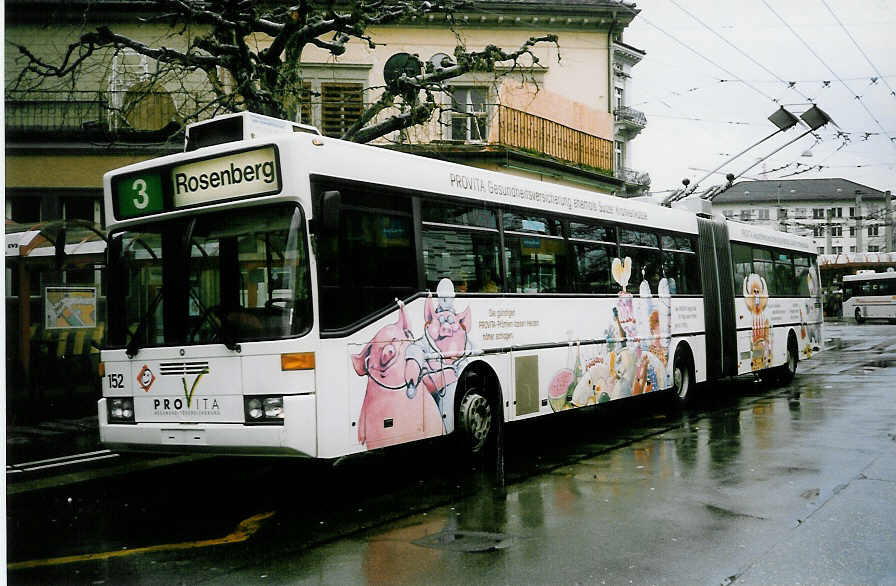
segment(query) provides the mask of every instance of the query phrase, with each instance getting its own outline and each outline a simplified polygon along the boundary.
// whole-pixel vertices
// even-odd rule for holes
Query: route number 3
[[[133,181],[132,190],[138,197],[133,198],[133,203],[136,209],[143,210],[149,205],[149,195],[147,192],[147,184],[146,180],[142,178],[138,178]]]

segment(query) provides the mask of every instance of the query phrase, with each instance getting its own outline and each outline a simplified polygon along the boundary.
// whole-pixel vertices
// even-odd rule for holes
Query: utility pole
[[[860,190],[855,190],[855,204],[856,240],[856,252],[860,253],[864,252],[862,228],[862,196]]]
[[[885,193],[885,235],[884,252],[894,252],[893,233],[893,226],[891,218],[891,191],[888,189]]]
[[[825,254],[832,254],[832,221],[833,209],[831,208],[827,208],[826,211],[825,238]]]

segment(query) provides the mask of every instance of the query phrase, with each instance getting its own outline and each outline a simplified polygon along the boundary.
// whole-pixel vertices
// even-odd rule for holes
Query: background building
[[[781,180],[747,181],[737,183],[713,200],[714,209],[733,219],[775,227],[779,230],[812,237],[819,254],[889,252],[894,250],[892,233],[893,221],[890,192],[883,191],[843,179]]]
[[[24,62],[14,45],[19,43],[49,62],[56,62],[80,35],[103,25],[149,44],[171,33],[161,21],[146,22],[152,3],[121,0],[5,0],[6,219],[6,293],[8,413],[20,418],[30,405],[44,414],[72,403],[93,409],[92,403],[76,396],[81,391],[96,394],[96,346],[103,340],[105,301],[102,244],[94,229],[103,225],[102,175],[111,169],[183,149],[182,121],[211,91],[204,77],[154,80],[158,65],[146,57],[127,51],[100,54],[98,64],[72,83],[13,86]],[[380,44],[374,51],[366,43],[350,42],[338,60],[320,48],[308,47],[302,55],[302,75],[306,98],[296,105],[294,120],[318,126],[325,135],[338,136],[357,119],[364,105],[376,101],[389,60],[406,54],[437,64],[453,53],[459,33],[470,51],[492,44],[513,50],[531,36],[557,34],[560,49],[545,43],[534,48],[540,64],[520,70],[498,69],[497,74],[470,74],[451,80],[441,114],[425,125],[388,135],[374,144],[518,175],[623,195],[644,192],[650,183],[646,174],[632,169],[630,142],[647,123],[643,114],[626,106],[632,68],[645,54],[623,42],[623,32],[640,11],[632,4],[617,0],[478,1],[473,9],[456,15],[457,31],[424,19],[370,29],[366,32]],[[48,327],[48,289],[93,289],[97,321],[90,327]],[[196,24],[178,32],[183,42],[204,30]],[[91,383],[74,390],[71,380]]]

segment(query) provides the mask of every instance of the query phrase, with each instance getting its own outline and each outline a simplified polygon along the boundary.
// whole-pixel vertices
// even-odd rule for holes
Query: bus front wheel
[[[462,450],[467,453],[476,456],[483,454],[496,435],[496,415],[489,400],[478,387],[472,387],[466,391],[458,407],[457,430]]]
[[[865,319],[862,314],[861,309],[862,308],[856,308],[855,313],[855,317],[856,323],[861,324],[865,321]]]

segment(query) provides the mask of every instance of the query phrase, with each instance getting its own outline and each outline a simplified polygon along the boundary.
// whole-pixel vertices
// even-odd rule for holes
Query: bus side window
[[[793,261],[791,253],[780,251],[773,252],[776,290],[777,295],[796,295],[796,284],[794,280],[794,272]]]
[[[798,255],[794,255],[794,264],[796,284],[796,292],[795,294],[801,297],[810,297],[810,292],[809,285],[810,263],[809,258],[803,255],[796,254]]]
[[[385,192],[340,187],[343,208],[340,217],[340,227],[337,232],[320,236],[318,247],[318,272],[319,276],[321,324],[323,329],[335,329],[348,326],[376,312],[394,305],[396,299],[406,298],[418,290],[417,267],[410,198]]]
[[[662,275],[663,258],[659,248],[659,238],[655,233],[645,231],[623,228],[620,232],[620,258],[630,257],[632,261],[632,271],[629,286],[633,291],[637,291],[642,281],[646,280],[653,294],[657,293],[659,281]]]
[[[746,278],[753,272],[752,265],[752,251],[750,246],[736,243],[732,243],[732,259],[734,279],[734,287],[735,295],[743,296],[743,288]]]
[[[543,293],[572,292],[570,277],[572,270],[568,244],[563,235],[564,227],[561,219],[546,215],[506,209],[503,214],[505,233],[505,266],[507,278],[506,290],[510,292],[527,293]]]
[[[423,248],[424,268],[427,288],[431,291],[435,291],[441,278],[451,278],[457,292],[497,292],[500,288],[498,284],[500,277],[498,270],[498,233],[476,232],[431,227],[424,224],[423,233]]]
[[[435,291],[441,278],[449,278],[453,283],[457,292],[496,292],[501,291],[499,265],[499,233],[497,229],[497,213],[488,207],[476,207],[444,202],[424,201],[421,207],[422,221],[423,259],[426,287],[431,291]]]
[[[661,239],[663,251],[663,273],[666,277],[672,294],[697,294],[702,292],[700,277],[699,264],[696,257],[696,243],[691,237],[687,236],[664,234]]]
[[[769,295],[776,295],[778,291],[775,279],[772,260],[772,254],[770,250],[763,248],[753,247],[753,272],[765,280]]]
[[[572,275],[571,292],[581,293],[602,294],[614,293],[619,290],[611,274],[612,259],[617,257],[618,250],[615,226],[605,223],[569,221],[569,231]]]

